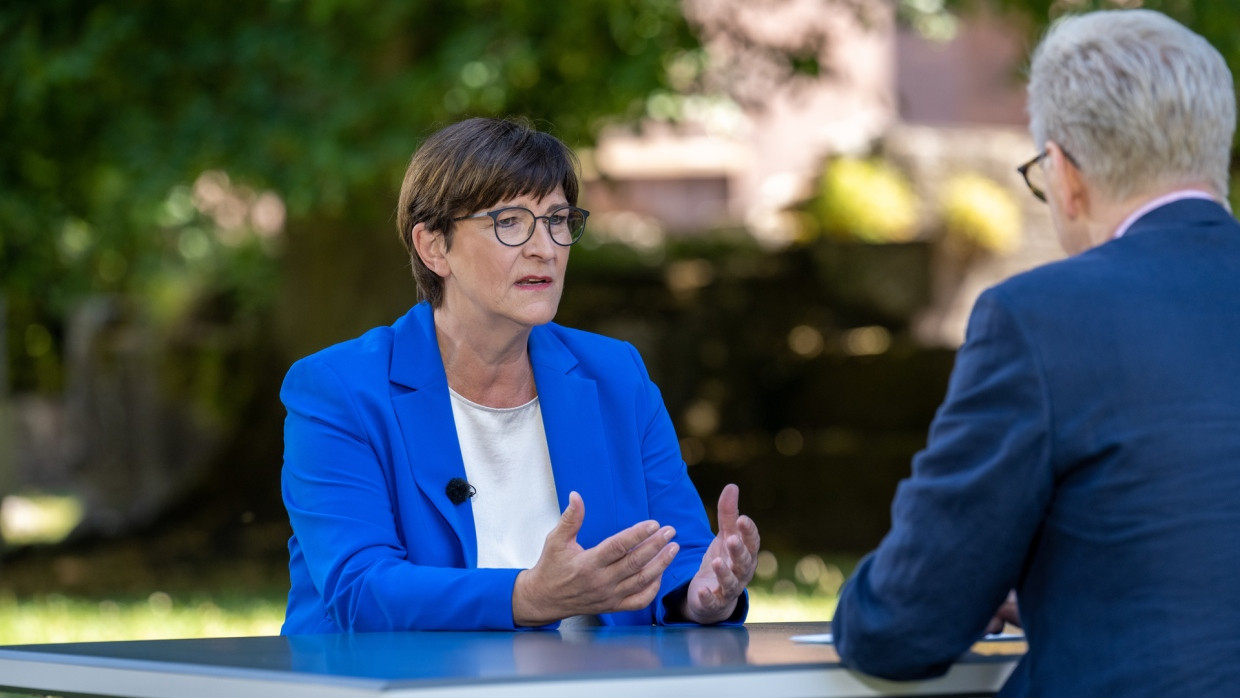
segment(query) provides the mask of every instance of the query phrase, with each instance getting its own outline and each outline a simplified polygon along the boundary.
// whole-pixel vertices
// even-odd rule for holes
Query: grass
[[[220,596],[200,595],[179,600],[163,592],[154,592],[147,598],[92,599],[67,597],[57,594],[20,600],[10,595],[0,596],[0,645],[182,638],[257,636],[278,634],[284,615],[284,595],[248,598],[231,595]],[[761,588],[752,588],[749,622],[829,621],[835,609],[836,597],[827,595],[775,593]]]
[[[0,588],[0,645],[151,639],[277,635],[284,617],[285,591],[281,585],[256,584],[240,587],[220,582],[229,575],[222,569],[213,578],[199,577],[198,585],[184,576],[162,579],[159,585],[147,577],[145,589],[130,588],[111,594],[79,586],[73,591],[36,591],[26,584],[24,589]],[[843,580],[842,566],[850,569],[855,560],[847,558],[832,563],[813,555],[781,559],[764,552],[759,575],[750,587],[751,603],[749,622],[829,621],[834,611],[839,583]],[[281,574],[275,570],[267,578]]]
[[[271,595],[255,597],[201,594],[180,599],[163,592],[154,592],[146,598],[97,599],[68,597],[56,593],[22,600],[9,595],[0,596],[0,645],[183,638],[256,636],[278,634],[284,615],[284,597]],[[751,592],[750,622],[828,621],[834,611],[835,596],[777,593],[755,587]]]
[[[750,623],[783,622],[810,622],[829,621],[834,613],[837,599],[835,595],[819,594],[814,593],[802,594],[773,593],[760,587],[750,588],[750,610],[747,620]]]
[[[284,598],[199,595],[178,599],[164,592],[154,592],[145,598],[90,599],[53,594],[27,599],[19,599],[11,595],[0,596],[0,641],[3,645],[96,641],[268,635],[278,634],[284,615]]]

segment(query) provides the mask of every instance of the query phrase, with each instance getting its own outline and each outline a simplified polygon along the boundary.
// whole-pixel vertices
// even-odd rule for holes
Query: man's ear
[[[447,277],[451,271],[446,256],[446,242],[444,236],[435,231],[430,230],[424,222],[418,222],[412,229],[411,237],[415,253],[429,269],[441,277]]]
[[[1061,206],[1061,212],[1068,220],[1074,220],[1088,215],[1090,206],[1090,191],[1079,169],[1066,155],[1062,148],[1056,142],[1048,141],[1046,146],[1053,174],[1050,178],[1050,186],[1056,189],[1057,199]]]

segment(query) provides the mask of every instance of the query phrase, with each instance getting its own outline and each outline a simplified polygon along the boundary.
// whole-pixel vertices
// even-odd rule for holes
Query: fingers
[[[760,539],[756,524],[747,516],[736,515],[733,533],[725,531],[721,522],[721,530],[709,547],[700,569],[690,586],[690,594],[686,601],[686,613],[689,618],[704,623],[715,623],[727,618],[734,611],[738,599],[752,578],[756,570]],[[726,512],[725,502],[729,499],[735,497],[735,493],[725,493],[721,497],[721,512]],[[726,517],[721,514],[720,521],[725,521]]]
[[[1021,622],[1018,601],[1015,590],[1011,590],[1008,595],[995,614],[996,618],[1018,627],[1023,627]]]
[[[554,542],[567,544],[575,540],[576,536],[579,531],[584,520],[584,502],[578,493],[574,491],[569,493],[569,502],[557,524],[547,536],[548,542]]]
[[[723,488],[718,503],[717,514],[720,533],[732,534],[736,532],[737,522],[739,511],[739,488],[734,484],[730,483]]]
[[[1008,623],[1021,628],[1017,598],[1015,591],[1011,590],[988,623],[985,632],[989,634],[1002,632]]]
[[[748,516],[740,516],[738,520],[738,533],[724,539],[724,548],[727,555],[728,569],[738,582],[739,587],[743,589],[751,580],[756,570],[758,553],[760,548],[760,536],[755,523]]]
[[[660,588],[660,579],[655,579],[653,583],[649,585],[638,593],[625,598],[618,604],[617,611],[624,611],[637,610],[647,607],[655,598]]]
[[[738,585],[742,588],[749,583],[756,569],[757,558],[756,553],[747,548],[741,536],[734,536],[728,543],[728,558],[726,567],[731,576],[738,581]]]
[[[713,571],[720,575],[720,570],[725,570],[728,576],[736,581],[737,593],[748,584],[756,570],[758,553],[760,548],[760,536],[755,523],[747,515],[737,517],[736,532],[730,534],[721,530],[711,547],[715,552],[707,555],[703,562],[704,568],[709,563]],[[720,586],[727,591],[731,591],[728,584],[721,576]]]
[[[651,582],[640,588],[635,592],[621,599],[616,607],[616,611],[626,611],[642,609],[649,605],[656,597],[661,585],[661,577],[656,576]]]
[[[704,612],[713,613],[721,604],[723,597],[720,589],[716,587],[702,586],[698,591],[698,601],[699,607]]]
[[[603,566],[611,565],[623,559],[629,555],[630,551],[653,538],[659,537],[661,529],[657,521],[647,520],[636,524],[601,541],[592,551],[596,562]],[[672,533],[661,538],[663,544],[674,535],[674,529],[666,527]]]
[[[642,592],[653,584],[656,591],[662,575],[674,559],[680,546],[672,541],[676,532],[672,526],[659,527],[654,521],[646,521],[635,525],[606,539],[593,549],[586,551],[591,560],[591,565],[596,565],[601,577],[617,596],[627,599],[636,595],[643,596]],[[627,607],[621,610],[631,610]]]
[[[659,590],[663,573],[674,559],[679,550],[679,544],[670,543],[665,546],[637,573],[620,582],[617,586],[618,592],[623,595],[617,610],[634,610],[646,607],[653,601]]]
[[[745,569],[738,567],[734,557],[729,565],[724,559],[717,559],[711,564],[715,575],[717,584],[714,590],[715,595],[721,600],[730,600],[739,596],[744,589],[748,581]]]
[[[735,610],[738,599],[745,587],[731,574],[722,559],[716,558],[711,563],[707,577],[700,573],[691,583],[684,610],[686,617],[698,623],[711,624],[727,619]]]
[[[638,573],[657,557],[670,543],[675,535],[675,529],[669,525],[659,529],[654,533],[629,550],[620,558],[614,561],[611,565],[619,568],[617,573],[624,576],[630,576]]]
[[[611,580],[618,594],[627,597],[638,592],[659,580],[662,574],[674,559],[679,550],[679,545],[671,541],[675,534],[675,528],[668,526],[658,529],[624,554],[603,567],[602,573]],[[594,551],[612,558],[612,550],[601,550],[610,546],[610,539]]]
[[[742,515],[738,517],[737,528],[743,545],[756,560],[756,556],[760,548],[760,535],[756,523],[748,516]]]

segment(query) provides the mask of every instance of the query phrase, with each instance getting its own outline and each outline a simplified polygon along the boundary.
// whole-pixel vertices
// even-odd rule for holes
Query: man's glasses
[[[561,246],[569,246],[577,242],[584,232],[589,211],[571,206],[563,206],[545,215],[539,216],[524,207],[513,206],[453,219],[459,221],[488,217],[492,219],[495,236],[501,244],[513,247],[521,246],[533,236],[538,220],[544,221],[553,242]]]
[[[1033,195],[1042,202],[1047,202],[1045,191],[1045,176],[1042,168],[1036,167],[1050,152],[1044,149],[1032,159],[1016,168],[1021,175]],[[1071,164],[1079,169],[1079,165],[1071,155],[1060,147],[1061,152]]]

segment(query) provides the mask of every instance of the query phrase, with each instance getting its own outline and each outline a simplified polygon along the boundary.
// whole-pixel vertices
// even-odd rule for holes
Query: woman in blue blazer
[[[282,493],[293,529],[286,634],[419,629],[513,629],[567,624],[740,623],[748,610],[744,589],[754,573],[759,543],[757,526],[737,510],[737,489],[730,484],[719,497],[719,535],[714,535],[686,470],[668,413],[636,350],[627,343],[551,324],[562,291],[569,247],[581,237],[588,213],[576,207],[578,188],[574,157],[559,140],[514,121],[473,118],[438,131],[414,154],[402,187],[397,223],[424,300],[395,323],[308,356],[291,367],[280,395],[287,409]]]

